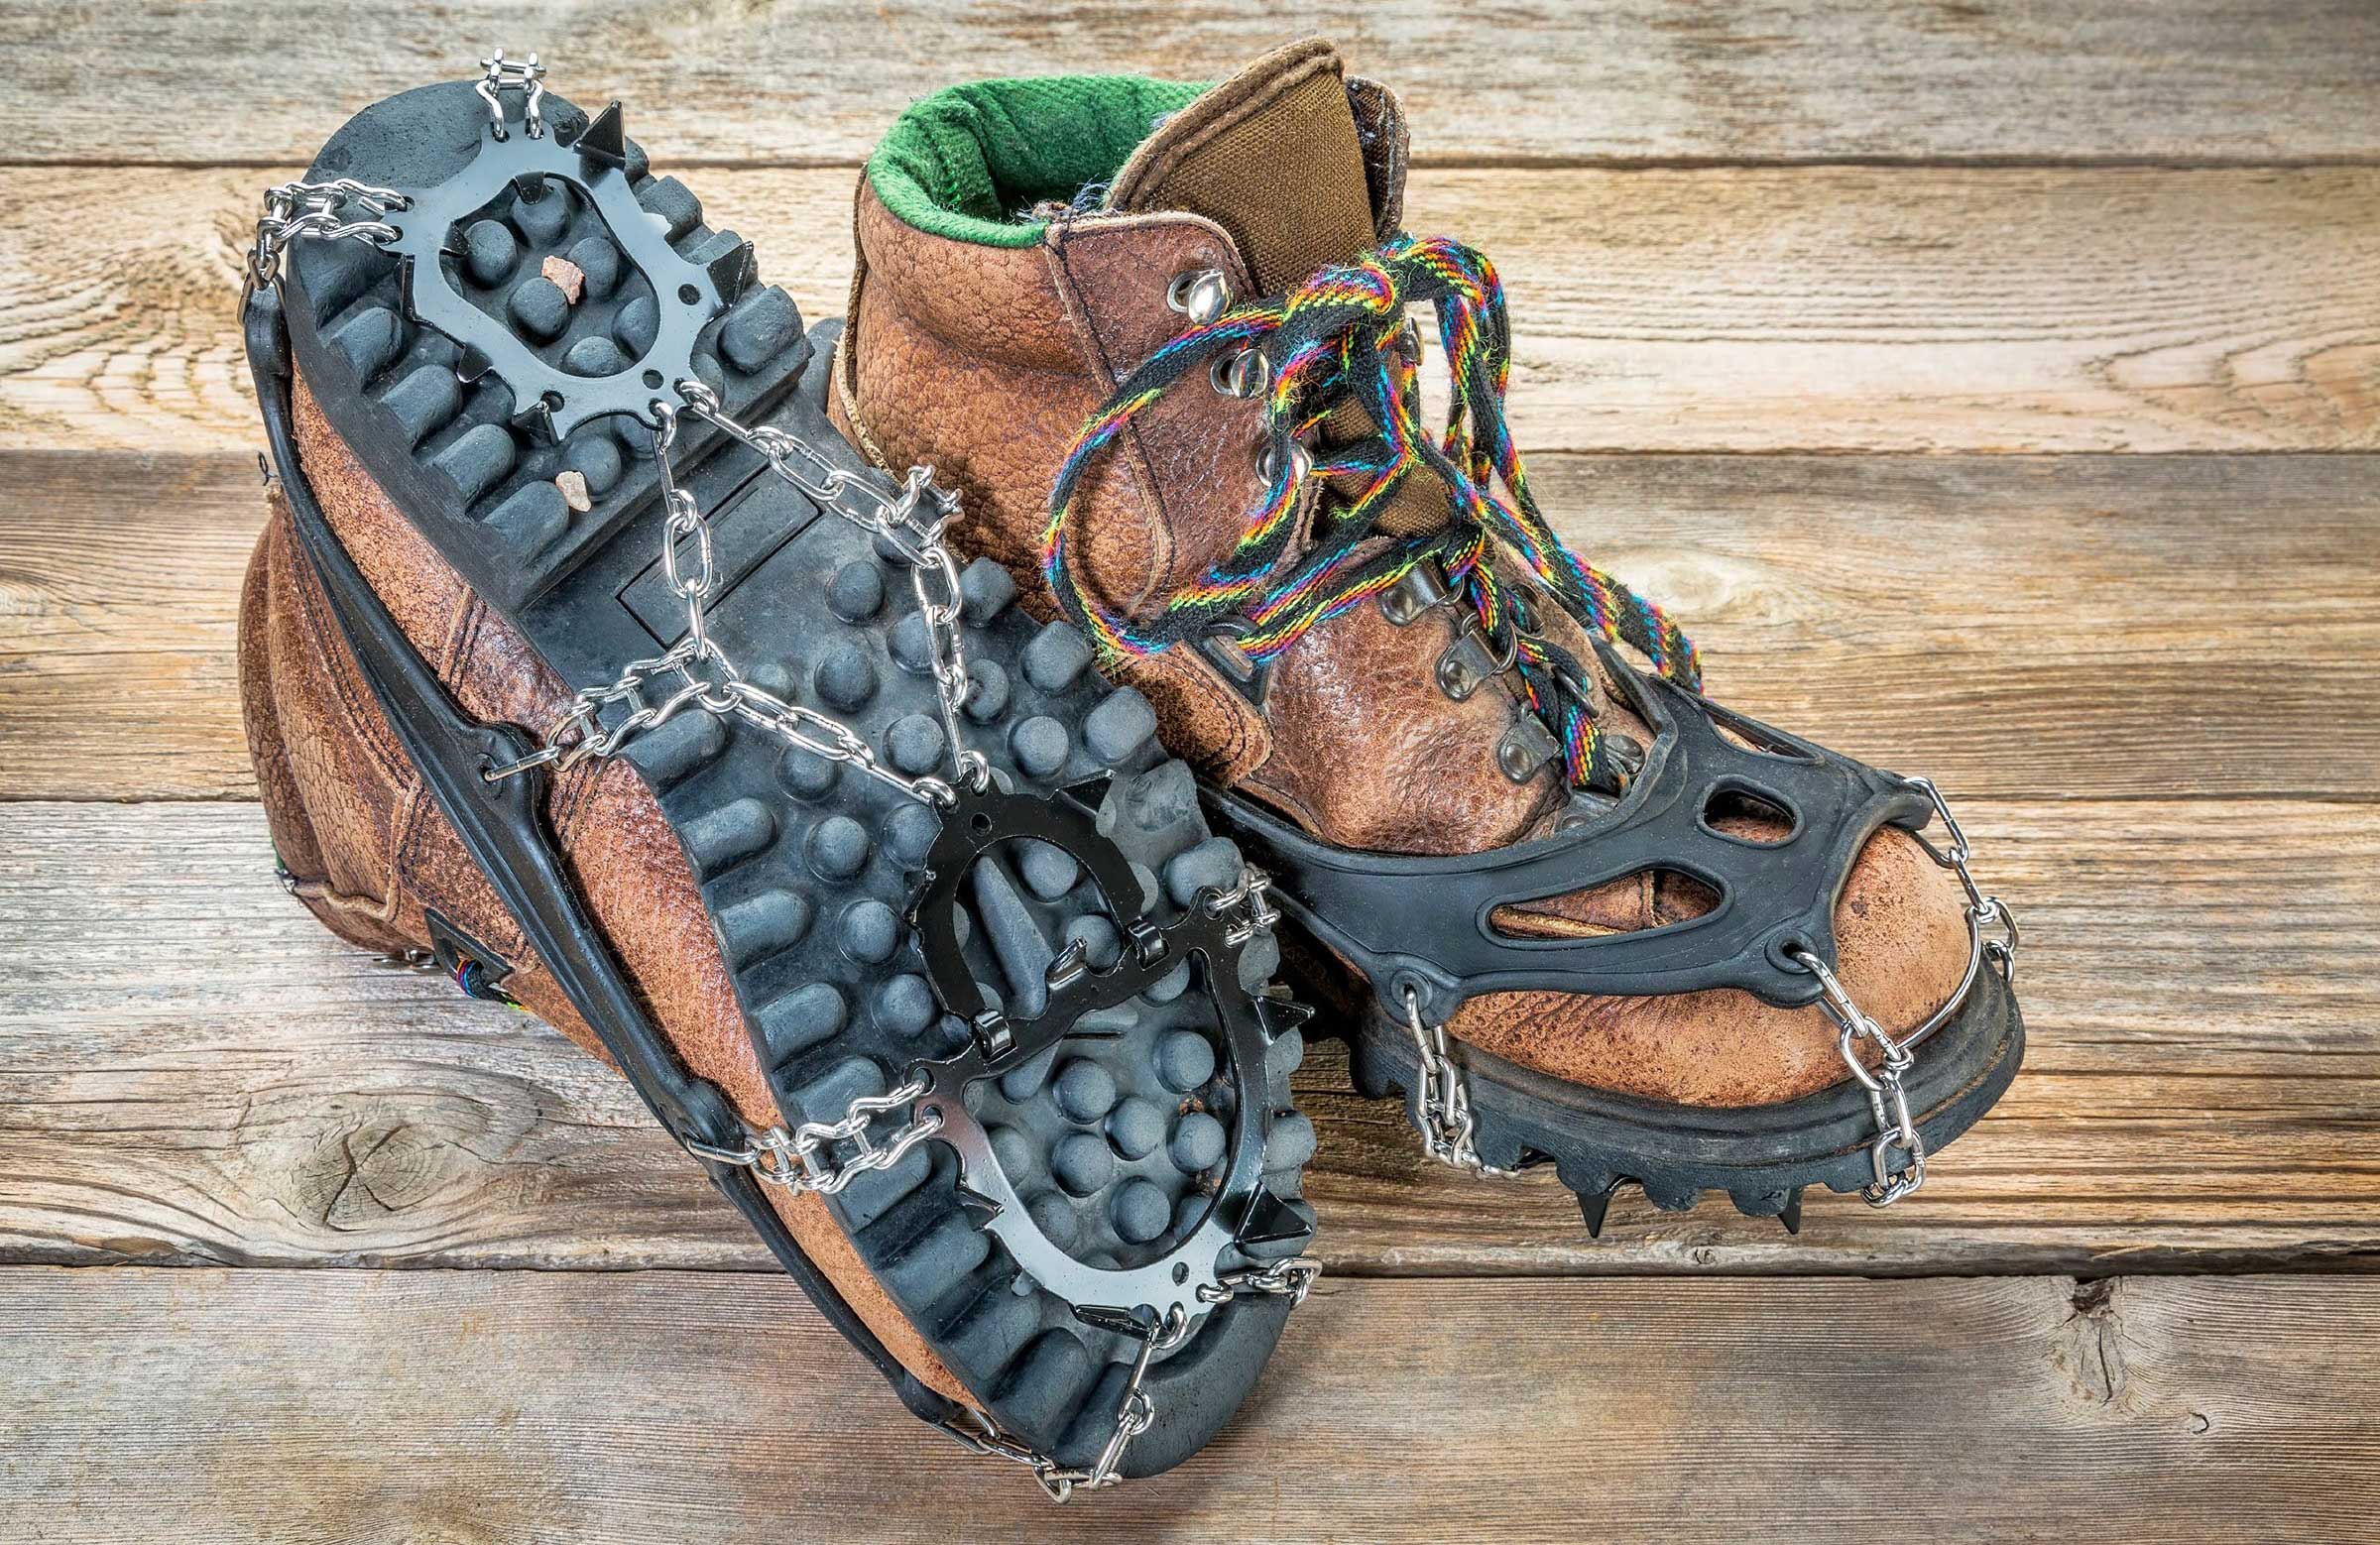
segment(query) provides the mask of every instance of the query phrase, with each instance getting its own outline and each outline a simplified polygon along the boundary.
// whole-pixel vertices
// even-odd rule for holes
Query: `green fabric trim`
[[[867,177],[884,205],[904,223],[930,234],[988,246],[1022,247],[1038,241],[1046,223],[1025,213],[1036,203],[1053,199],[1071,202],[1085,186],[1112,178],[1150,132],[1154,118],[1180,109],[1208,89],[1204,84],[1160,81],[1123,74],[993,79],[949,88],[915,103],[896,122],[868,162]]]

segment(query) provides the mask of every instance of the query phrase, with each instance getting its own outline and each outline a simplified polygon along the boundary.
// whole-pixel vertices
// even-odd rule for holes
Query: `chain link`
[[[942,1428],[972,1452],[1028,1466],[1051,1500],[1064,1504],[1077,1491],[1100,1489],[1119,1483],[1121,1464],[1131,1442],[1153,1424],[1158,1410],[1143,1384],[1154,1356],[1178,1346],[1189,1336],[1190,1320],[1177,1305],[1162,1322],[1149,1326],[1119,1401],[1116,1424],[1097,1459],[1087,1468],[1069,1468],[999,1429],[986,1415],[973,1427],[946,1420]],[[1288,1296],[1292,1309],[1303,1303],[1323,1268],[1314,1257],[1298,1256],[1220,1276],[1217,1285],[1198,1289],[1200,1300],[1217,1306],[1241,1295]]]
[[[934,487],[930,468],[912,467],[896,496],[887,497],[868,474],[836,466],[806,442],[774,426],[748,427],[727,415],[715,393],[697,380],[677,386],[689,412],[764,457],[774,475],[892,548],[908,567],[913,593],[925,624],[937,695],[957,780],[977,789],[985,786],[990,767],[981,754],[967,748],[961,714],[971,686],[963,636],[964,601],[956,563],[942,536],[958,506],[957,494]]]
[[[837,1121],[804,1123],[788,1130],[781,1127],[748,1131],[744,1146],[728,1148],[688,1139],[684,1146],[698,1157],[751,1170],[757,1179],[797,1192],[836,1195],[864,1174],[887,1169],[899,1162],[914,1146],[942,1129],[938,1113],[910,1120],[880,1143],[867,1130],[878,1118],[907,1108],[927,1091],[928,1081],[920,1074],[884,1095],[857,1098]],[[839,1160],[832,1150],[846,1144],[857,1150]]]
[[[1213,892],[1205,902],[1206,915],[1217,918],[1233,916],[1233,922],[1225,929],[1225,943],[1234,946],[1244,945],[1278,921],[1280,914],[1267,897],[1272,884],[1265,873],[1251,865],[1244,866],[1239,880],[1229,889]]]
[[[292,181],[267,190],[246,264],[241,305],[255,289],[270,286],[279,278],[283,254],[295,239],[363,239],[382,247],[399,240],[399,230],[383,218],[388,214],[410,208],[411,199],[397,190],[346,178],[317,182]]]
[[[1860,1009],[1830,967],[1812,951],[1801,947],[1788,952],[1792,961],[1819,979],[1822,1007],[1839,1027],[1839,1054],[1866,1095],[1877,1131],[1869,1149],[1872,1179],[1860,1192],[1871,1207],[1887,1207],[1921,1188],[1926,1174],[1927,1151],[1910,1107],[1904,1080],[1915,1064],[1914,1049],[1951,1016],[1966,997],[1983,962],[1988,959],[2011,983],[2020,934],[2012,908],[1981,891],[1970,873],[1968,842],[1939,789],[1929,779],[1913,778],[1908,785],[1925,794],[1951,841],[1947,849],[1937,849],[1921,836],[1918,840],[1937,864],[1956,873],[1965,892],[1970,954],[1964,981],[1934,1015],[1896,1041]],[[1879,1055],[1873,1071],[1858,1055],[1861,1041],[1872,1043]],[[1997,928],[2000,936],[1987,939],[1985,931]]]
[[[1196,1290],[1201,1301],[1218,1304],[1244,1294],[1259,1294],[1290,1297],[1292,1309],[1303,1303],[1323,1269],[1320,1261],[1310,1256],[1293,1256],[1271,1262],[1260,1268],[1220,1274],[1214,1286],[1201,1286]]]
[[[499,92],[518,89],[524,93],[524,126],[531,139],[542,138],[541,100],[543,93],[542,78],[545,71],[534,50],[526,61],[506,60],[503,49],[494,49],[491,58],[481,60],[485,75],[473,88],[488,105],[492,121],[491,134],[499,142],[510,137]]]
[[[1478,1153],[1475,1141],[1476,1124],[1463,1071],[1449,1056],[1445,1023],[1424,1024],[1418,994],[1412,987],[1402,988],[1406,1021],[1418,1054],[1416,1102],[1417,1125],[1428,1158],[1486,1177],[1506,1178],[1521,1172],[1489,1164]]]
[[[725,414],[714,394],[697,381],[679,383],[683,411],[656,399],[654,454],[663,507],[661,561],[664,583],[685,609],[686,634],[666,653],[633,662],[611,683],[582,690],[541,735],[540,750],[483,773],[491,782],[541,766],[563,772],[587,760],[616,756],[637,734],[658,727],[684,708],[735,716],[832,763],[852,766],[937,810],[956,804],[954,784],[936,776],[905,776],[883,764],[859,733],[829,716],[780,697],[746,678],[710,635],[707,607],[718,573],[709,522],[677,479],[671,459],[682,414],[692,414],[760,453],[779,476],[832,512],[887,541],[910,564],[911,579],[934,651],[934,675],[957,779],[979,789],[990,781],[989,763],[961,739],[968,678],[960,628],[963,607],[954,563],[941,537],[957,496],[934,488],[928,470],[914,469],[898,498],[887,498],[865,475],[835,467],[805,442],[773,427],[748,428]],[[796,455],[826,470],[814,483],[788,470]],[[656,702],[645,693],[649,683],[670,675],[676,682]],[[604,711],[625,702],[630,712],[607,728],[600,723]]]

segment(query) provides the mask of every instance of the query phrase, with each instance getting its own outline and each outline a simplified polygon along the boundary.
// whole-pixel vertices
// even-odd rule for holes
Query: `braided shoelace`
[[[1434,560],[1498,652],[1509,648],[1529,706],[1561,738],[1566,776],[1573,785],[1622,786],[1625,776],[1591,720],[1589,678],[1576,658],[1527,628],[1525,610],[1490,561],[1498,546],[1517,556],[1590,635],[1635,647],[1661,674],[1699,691],[1701,666],[1694,646],[1660,609],[1571,554],[1541,515],[1504,416],[1510,339],[1500,283],[1485,255],[1447,239],[1396,236],[1357,263],[1322,269],[1285,297],[1253,300],[1183,332],[1138,367],[1079,431],[1053,486],[1042,549],[1043,572],[1067,617],[1090,634],[1108,657],[1148,654],[1208,635],[1229,618],[1235,647],[1260,665],[1320,624],[1395,586],[1417,567]],[[1153,617],[1138,621],[1107,609],[1078,582],[1069,553],[1069,529],[1084,476],[1135,417],[1200,364],[1252,349],[1266,362],[1267,484],[1232,553],[1166,599]],[[1422,424],[1416,362],[1400,344],[1407,304],[1433,306],[1453,388],[1447,429],[1434,439]],[[1449,521],[1430,534],[1369,542],[1396,489],[1419,471],[1445,486]],[[1352,395],[1379,431],[1310,459],[1299,443]],[[1316,476],[1335,481],[1312,547],[1285,562],[1305,483]]]

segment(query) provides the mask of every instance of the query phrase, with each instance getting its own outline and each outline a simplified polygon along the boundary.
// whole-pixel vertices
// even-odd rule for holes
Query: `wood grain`
[[[1307,1302],[1240,1418],[1181,1470],[1053,1511],[1023,1473],[969,1457],[908,1416],[782,1280],[682,1273],[176,1272],[0,1270],[0,1530],[19,1540],[645,1541],[654,1539],[1374,1540],[1441,1537],[1448,1517],[1481,1539],[1640,1541],[1752,1538],[1823,1517],[1827,1538],[2003,1541],[2070,1538],[2077,1517],[2109,1539],[2366,1540],[2380,1497],[2380,1280],[2280,1278],[2066,1280],[1331,1283]]]
[[[1405,97],[1424,158],[1615,160],[2303,159],[2380,156],[2380,17],[2353,0],[2272,6],[2248,0],[2173,0],[2148,8],[2103,0],[2045,7],[1787,0],[1716,8],[1645,0],[1509,0],[1488,12],[1408,0],[1303,15],[1241,0],[1130,7],[1035,3],[729,4],[568,3],[357,8],[331,0],[213,0],[207,5],[60,7],[13,0],[0,8],[0,63],[24,86],[0,103],[0,143],[17,162],[303,160],[346,115],[393,90],[473,74],[488,44],[544,52],[553,88],[591,108],[620,96],[638,130],[686,157],[717,161],[857,163],[909,100],[958,81],[1010,74],[1130,70],[1173,78],[1219,78],[1268,47],[1327,25],[1355,69],[1387,81]]]
[[[2380,796],[2380,457],[1546,457],[1535,476],[1578,549],[1674,607],[1703,647],[1716,692],[1741,708],[1886,766],[1931,772],[1968,798],[2239,795],[2283,790],[2327,797]],[[0,798],[251,797],[254,787],[237,710],[233,639],[240,578],[264,509],[249,457],[0,451]]]
[[[1845,1197],[1812,1197],[1799,1241],[1713,1202],[1688,1216],[1659,1216],[1630,1195],[1599,1246],[1550,1176],[1488,1187],[1422,1163],[1396,1106],[1354,1098],[1337,1051],[1316,1051],[1298,1084],[1322,1136],[1309,1187],[1324,1223],[1317,1249],[1341,1273],[1493,1274],[1661,1271],[1942,1272],[2151,1270],[2380,1265],[2380,996],[2367,957],[2380,917],[2380,833],[2366,807],[2247,800],[2039,804],[1971,810],[1982,877],[2019,906],[2027,928],[2021,980],[2031,1038],[2027,1067],[2002,1105],[1935,1163],[1922,1196],[1885,1214]],[[250,805],[0,805],[0,1260],[770,1269],[762,1249],[612,1075],[526,1016],[462,999],[442,980],[384,968],[333,940],[277,888],[259,813]]]
[[[1422,171],[1413,180],[1409,224],[1454,233],[1489,252],[1508,281],[1515,325],[1514,427],[1530,450],[2126,451],[2380,449],[2380,170],[1828,169]],[[20,172],[15,194],[51,217],[0,227],[0,448],[221,450],[251,447],[257,431],[233,323],[238,269],[261,188],[293,169]],[[840,314],[849,283],[849,169],[688,172],[712,218],[757,240],[765,276],[786,286],[812,317]]]

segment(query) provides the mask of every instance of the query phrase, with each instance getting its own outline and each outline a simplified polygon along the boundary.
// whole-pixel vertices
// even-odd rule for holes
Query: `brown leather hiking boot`
[[[1288,1101],[1301,1011],[1263,987],[1276,959],[1263,888],[1202,818],[1190,770],[1162,753],[1147,702],[1099,678],[1070,627],[1032,624],[998,564],[954,565],[940,537],[950,507],[922,468],[897,482],[873,474],[824,419],[826,365],[785,294],[760,284],[754,255],[623,135],[618,103],[591,119],[498,57],[484,80],[416,89],[364,110],[328,143],[303,181],[269,194],[243,316],[274,471],[274,508],[242,597],[241,676],[248,734],[286,885],[339,937],[438,968],[468,993],[530,1009],[618,1069],[910,1408],[980,1452],[1027,1463],[1054,1494],[1167,1469],[1198,1449],[1244,1400],[1314,1273],[1299,1178],[1314,1137]]]
[[[946,90],[907,111],[872,158],[857,195],[858,272],[835,369],[836,419],[880,467],[930,461],[968,496],[960,541],[1006,565],[1038,615],[1065,615],[1157,709],[1165,742],[1199,769],[1211,811],[1276,878],[1314,995],[1341,1008],[1359,1082],[1375,1095],[1401,1085],[1432,1154],[1475,1169],[1554,1162],[1598,1230],[1609,1191],[1630,1178],[1673,1210],[1712,1187],[1792,1227],[1809,1182],[1892,1201],[1922,1180],[1925,1156],[1972,1124],[2015,1075],[2023,1030],[2007,982],[2014,924],[1967,880],[1964,845],[1930,785],[1866,768],[1727,711],[1703,696],[1694,650],[1659,611],[1570,556],[1539,515],[1501,417],[1507,344],[1500,288],[1479,253],[1401,234],[1407,133],[1395,99],[1313,41],[1280,50],[1213,88],[1114,76],[993,81]],[[1443,432],[1419,426],[1412,303],[1434,312],[1459,414]]]

